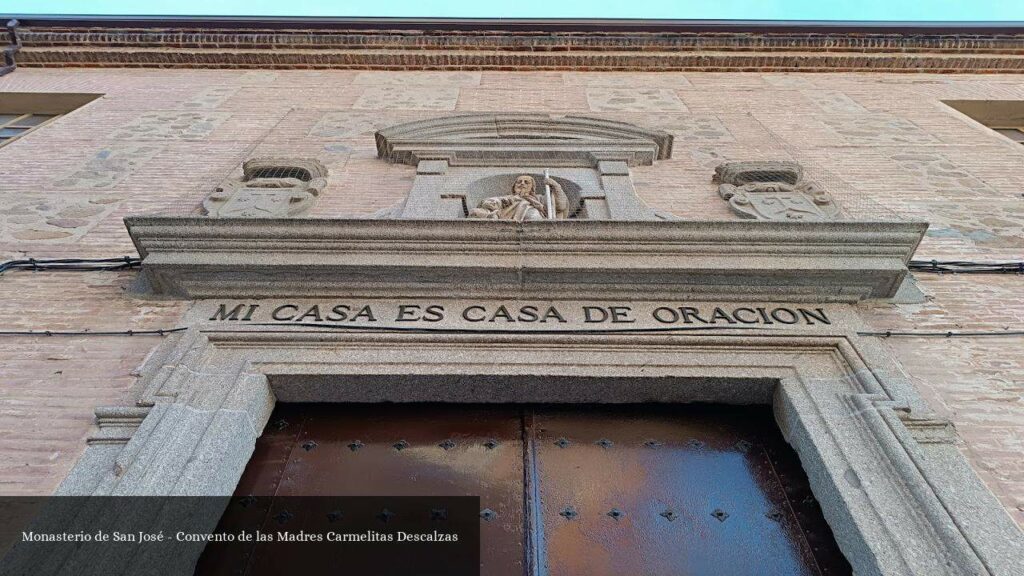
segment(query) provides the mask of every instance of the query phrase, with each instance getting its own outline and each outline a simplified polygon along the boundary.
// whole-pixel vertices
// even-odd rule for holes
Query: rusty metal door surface
[[[235,496],[374,496],[467,495],[481,498],[481,575],[612,575],[838,575],[851,573],[817,507],[795,453],[783,441],[768,408],[693,405],[507,406],[414,404],[316,405],[278,405],[235,492]],[[196,574],[270,574],[287,559],[254,562],[252,549],[202,555]],[[220,528],[269,523],[271,505],[244,507],[229,506]]]
[[[779,475],[803,475],[797,463],[781,461],[779,453],[787,449],[766,409],[685,407],[665,405],[611,408],[593,407],[587,410],[550,408],[536,413],[529,428],[529,442],[536,449],[536,483],[540,489],[540,508],[545,574],[560,576],[584,574],[705,575],[812,575],[850,573],[834,552],[835,546],[805,483],[783,482]],[[828,534],[825,550],[819,540],[818,533]]]

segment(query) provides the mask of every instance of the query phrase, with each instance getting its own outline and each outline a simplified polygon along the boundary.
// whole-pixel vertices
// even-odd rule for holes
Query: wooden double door
[[[234,495],[319,496],[467,495],[480,497],[481,574],[514,576],[611,575],[835,575],[851,573],[811,493],[797,457],[781,437],[767,407],[733,407],[706,405],[608,405],[282,404],[276,408]],[[206,553],[200,563],[198,574],[224,563]],[[260,566],[248,565],[232,572],[258,575]],[[231,507],[222,522],[230,522]]]

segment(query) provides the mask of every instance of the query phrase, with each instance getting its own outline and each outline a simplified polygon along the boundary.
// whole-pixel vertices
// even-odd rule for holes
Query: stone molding
[[[486,22],[477,22],[472,30],[444,29],[440,23],[427,30],[411,25],[383,30],[359,29],[319,30],[314,23],[294,24],[287,30],[240,26],[230,29],[211,24],[177,28],[165,21],[156,26],[126,22],[117,26],[97,22],[81,27],[32,22],[18,30],[23,44],[18,64],[25,67],[112,66],[183,68],[466,70],[712,71],[909,72],[1018,72],[1024,69],[1024,36],[1014,30],[920,30],[901,32],[883,28],[842,30],[819,28],[776,30],[753,27],[736,30],[679,26],[677,30],[638,31],[606,30],[551,30],[538,34],[539,25],[521,30],[486,29]]]
[[[546,114],[510,113],[506,114],[459,114],[406,123],[381,130],[375,134],[378,157],[393,162],[417,166],[422,161],[447,160],[449,165],[516,166],[531,162],[538,162],[548,165],[597,167],[600,161],[625,161],[629,166],[646,165],[671,157],[673,137],[665,131],[644,129],[631,124],[591,117],[569,115],[556,117]]]
[[[1024,536],[953,445],[914,434],[915,422],[941,427],[903,374],[886,369],[893,363],[879,343],[857,337],[850,321],[788,334],[634,335],[399,334],[313,330],[301,327],[272,330],[199,326],[170,338],[143,368],[138,405],[152,408],[130,441],[122,447],[91,445],[57,492],[70,495],[231,495],[276,401],[378,402],[395,401],[495,402],[536,401],[557,402],[700,401],[771,405],[785,437],[795,448],[839,545],[858,575],[1017,575],[1024,569]],[[172,559],[186,573],[199,555]],[[502,350],[502,362],[493,361],[496,349]]]
[[[909,414],[900,414],[901,419],[904,425],[917,442],[924,444],[955,444],[958,438],[952,422],[939,418],[922,418],[914,417]]]
[[[124,219],[143,262],[143,273],[154,293],[187,298],[233,297],[248,298],[292,296],[405,297],[442,294],[452,297],[635,299],[639,293],[648,299],[753,300],[819,302],[844,302],[893,297],[907,273],[906,265],[924,235],[927,224],[892,222],[832,222],[798,223],[726,221],[572,221],[542,222],[378,220],[267,219],[258,220],[144,216]]]
[[[91,445],[98,444],[126,444],[149,413],[149,407],[107,406],[109,407],[97,407],[95,413],[97,429],[96,433],[87,438],[87,443]]]

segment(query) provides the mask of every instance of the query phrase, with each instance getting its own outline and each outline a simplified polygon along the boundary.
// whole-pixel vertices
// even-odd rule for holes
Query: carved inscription
[[[428,301],[412,302],[387,301],[378,302],[216,302],[203,319],[210,322],[339,326],[453,328],[520,328],[591,329],[603,327],[618,328],[667,328],[676,327],[694,329],[806,326],[829,326],[832,320],[825,308],[790,305],[723,305],[667,303],[519,302]]]

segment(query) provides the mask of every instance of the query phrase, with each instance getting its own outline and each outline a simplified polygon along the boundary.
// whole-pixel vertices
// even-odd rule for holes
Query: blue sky
[[[13,14],[166,15],[209,15],[415,17],[548,18],[648,18],[705,19],[944,21],[1024,21],[1024,0],[642,0],[615,2],[596,0],[451,0],[446,1],[416,0],[286,0],[203,0],[1,0],[0,13]]]

